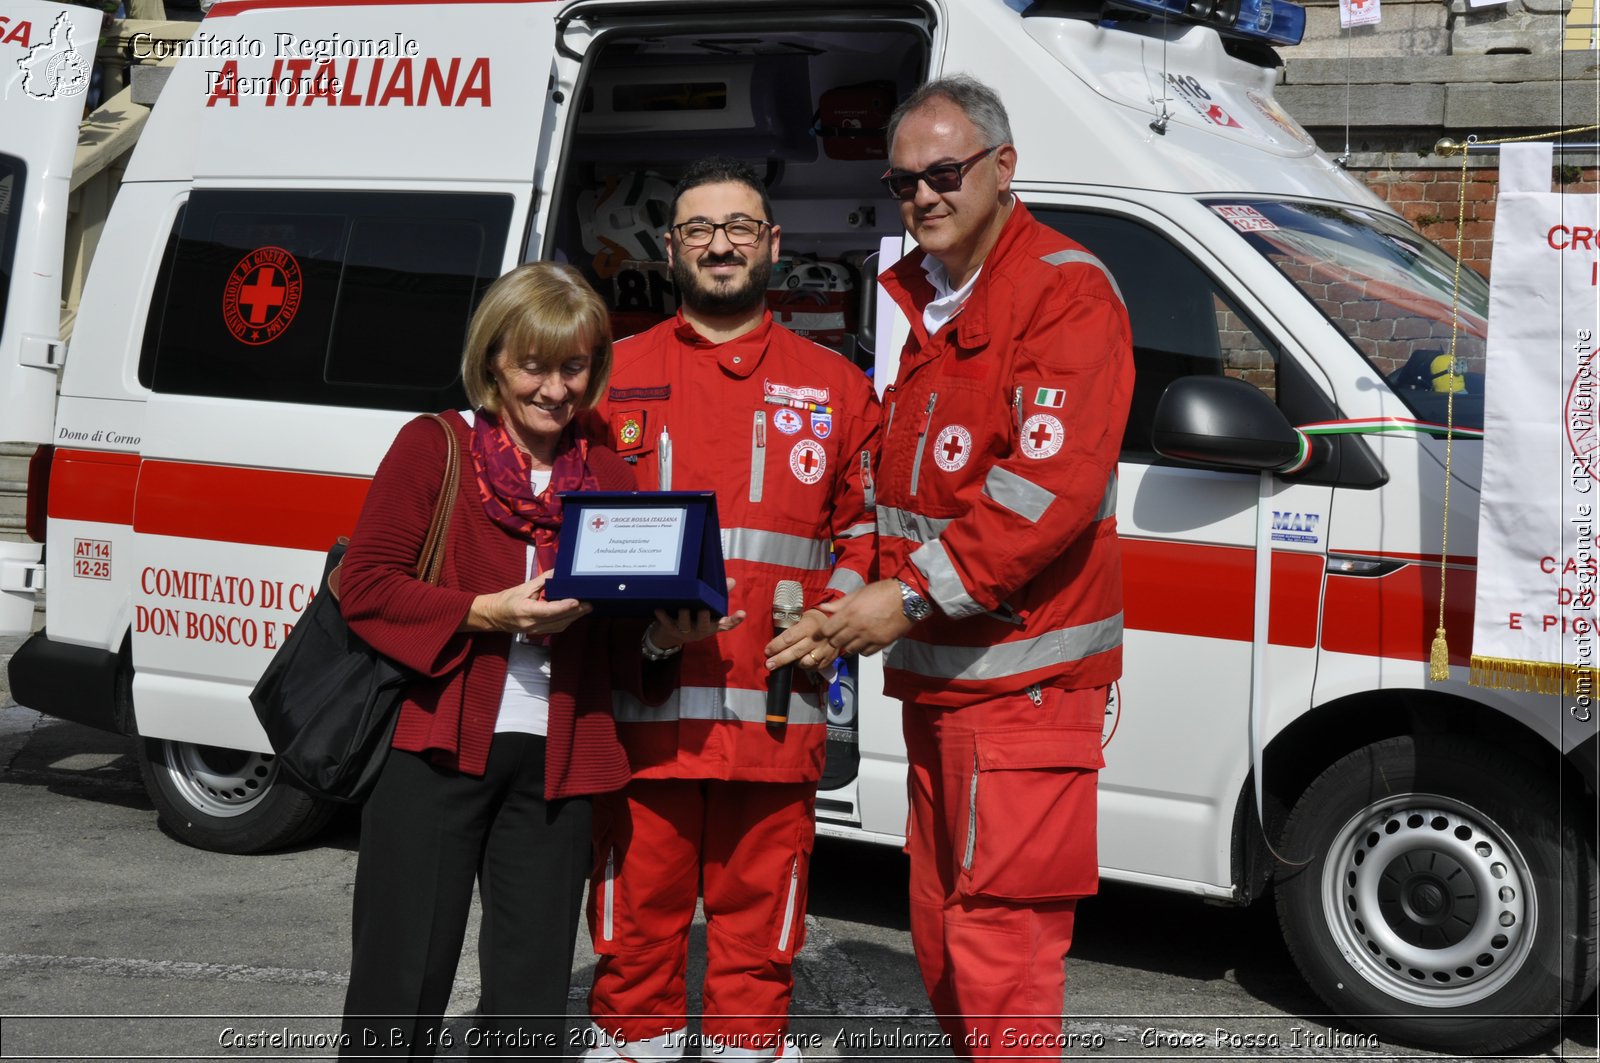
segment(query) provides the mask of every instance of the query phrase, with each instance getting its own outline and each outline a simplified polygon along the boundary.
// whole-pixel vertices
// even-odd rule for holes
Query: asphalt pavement
[[[11,704],[0,710],[0,988],[0,1060],[170,1059],[207,1060],[327,1058],[347,975],[349,902],[356,862],[356,821],[345,815],[312,843],[286,852],[232,857],[187,848],[162,832],[140,784],[130,740],[53,720]],[[1103,1059],[1462,1059],[1378,1042],[1324,1016],[1284,950],[1268,905],[1243,910],[1205,905],[1193,897],[1109,884],[1080,910],[1078,937],[1068,961],[1068,1017],[1061,1032],[1064,1057]],[[812,1059],[949,1060],[923,993],[907,934],[905,857],[894,849],[820,838],[813,866],[806,946],[797,959],[793,1030]],[[471,934],[451,997],[448,1059],[465,1055],[478,988]],[[1593,1019],[1568,1024],[1565,1040],[1501,1060],[1598,1059]],[[594,957],[583,937],[572,962],[570,1017],[580,1031]],[[703,952],[704,924],[696,920],[692,956]],[[696,987],[703,967],[694,960],[688,982]]]

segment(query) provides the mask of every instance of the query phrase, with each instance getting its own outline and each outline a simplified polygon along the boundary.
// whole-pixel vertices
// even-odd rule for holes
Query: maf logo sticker
[[[1272,541],[1314,544],[1319,542],[1319,528],[1322,515],[1317,513],[1273,510],[1272,515],[1272,528],[1271,537]]]

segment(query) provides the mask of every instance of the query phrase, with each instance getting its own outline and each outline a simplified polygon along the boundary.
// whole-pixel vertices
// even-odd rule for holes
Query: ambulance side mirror
[[[1302,438],[1267,394],[1250,383],[1225,376],[1190,376],[1177,379],[1168,386],[1155,407],[1151,436],[1155,450],[1164,457],[1186,462],[1244,470],[1281,470],[1296,466],[1302,457]]]

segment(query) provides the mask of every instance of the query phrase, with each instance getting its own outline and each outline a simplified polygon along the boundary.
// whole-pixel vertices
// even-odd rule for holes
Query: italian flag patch
[[[1038,388],[1033,401],[1036,406],[1046,408],[1060,408],[1064,405],[1065,395],[1064,389]]]

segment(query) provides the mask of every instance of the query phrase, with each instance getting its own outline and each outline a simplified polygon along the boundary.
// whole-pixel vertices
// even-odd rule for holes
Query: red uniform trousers
[[[1107,689],[1039,690],[1040,705],[1024,692],[953,709],[905,702],[903,719],[908,759],[911,935],[929,999],[958,1056],[965,1059],[1061,1057],[1064,959],[1071,942],[1076,900],[1097,891],[1096,788]]]
[[[726,1058],[775,1058],[787,1031],[794,956],[803,943],[806,891],[813,840],[816,782],[782,783],[694,779],[636,779],[620,792],[596,797],[596,866],[589,897],[590,930],[598,956],[590,1004],[595,1023],[602,1030],[635,1045],[685,1028],[687,1019],[686,971],[690,927],[702,885],[707,926],[707,965],[702,996],[701,1036],[719,1039],[733,1050],[719,1053]],[[623,1059],[632,1056],[625,1043],[618,1050]]]

